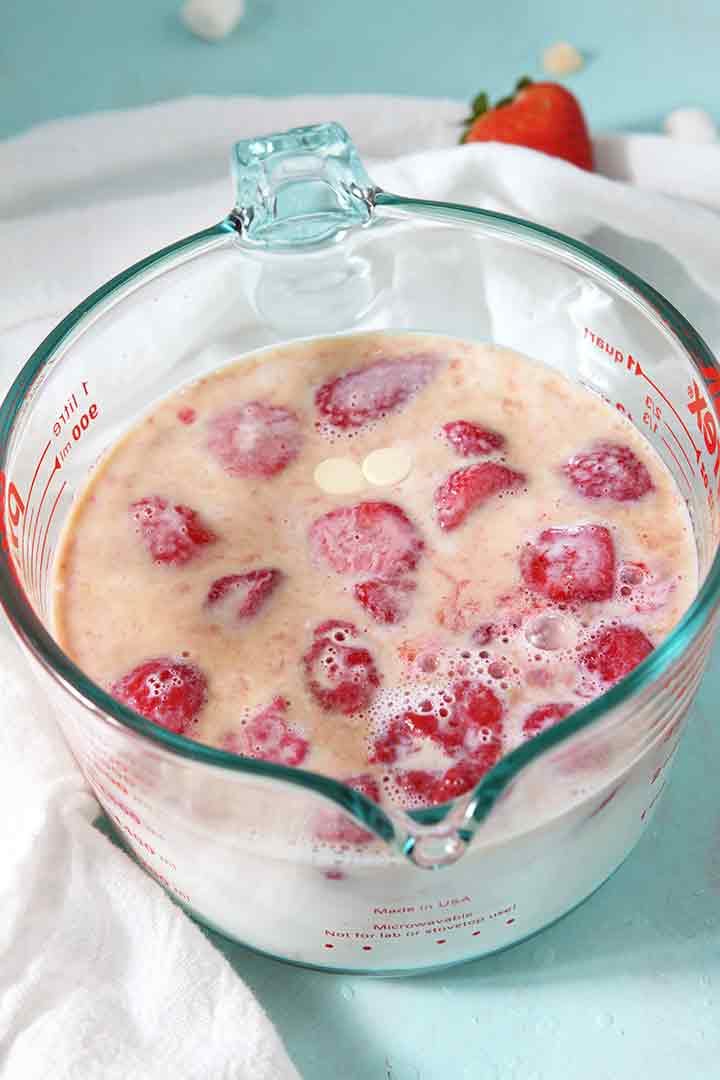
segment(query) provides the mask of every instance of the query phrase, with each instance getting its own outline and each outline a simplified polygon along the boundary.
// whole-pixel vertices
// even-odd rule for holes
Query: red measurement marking
[[[120,800],[115,797],[96,777],[93,777],[94,786],[101,792],[130,818],[138,826],[144,825],[137,813]]]
[[[638,361],[635,361],[635,368],[636,374],[643,377],[655,390],[663,399],[671,409],[683,428],[696,454],[698,462],[700,458],[700,452],[696,445],[692,436],[682,417],[670,399],[665,394],[659,386],[651,379],[641,367]]]
[[[442,945],[446,944],[446,939],[437,939],[435,944]]]
[[[122,792],[126,795],[130,794],[128,788],[112,775],[111,771],[108,771],[103,761],[96,756],[90,759],[89,758],[92,767],[103,775]]]
[[[27,526],[28,533],[32,523],[34,514],[33,509],[29,509],[23,519],[23,532],[21,538],[21,548],[20,557],[21,569],[25,577],[28,577],[25,573],[27,567],[25,554],[23,550],[25,531]],[[29,588],[29,581],[27,580],[23,583]]]
[[[509,918],[511,919],[506,920],[506,925],[510,925],[514,923],[515,921],[515,919],[513,918]]]
[[[333,949],[334,947],[335,946],[331,943],[325,943],[324,946],[324,948],[329,949]]]
[[[482,933],[481,932],[480,930],[475,930],[477,931],[472,932],[472,936],[478,936]]]
[[[42,568],[50,526],[60,498],[68,482],[63,481],[54,501],[46,523],[41,552],[39,563],[39,572],[38,589],[39,589],[42,577]],[[45,601],[44,594],[42,603],[43,611],[45,610]]]
[[[609,793],[589,816],[588,819],[589,821],[602,811],[616,796],[622,785],[621,784]]]
[[[663,770],[669,765],[677,750],[677,743],[662,763],[656,770],[650,782],[651,785],[655,783]]]
[[[686,475],[682,465],[669,442],[668,442],[663,435],[662,441],[670,453],[677,465],[680,472],[688,487],[691,487],[691,483]]]
[[[30,574],[31,588],[33,586],[36,575],[35,559],[37,552],[36,542],[37,530],[40,518],[41,510],[51,482],[56,472],[60,467],[59,460],[56,455],[54,466],[47,481],[37,509],[30,548],[30,559],[31,565]]]
[[[363,945],[362,947],[363,951],[372,951],[372,946],[368,945]]]
[[[47,452],[52,442],[49,440],[40,457],[37,463],[28,493],[25,506],[29,506],[30,501],[34,485],[40,468]],[[25,542],[25,537],[27,518],[23,519],[23,529],[21,541],[22,560],[24,569],[26,559]]]
[[[664,422],[670,433],[673,437],[684,456],[694,477],[695,474],[695,469],[685,449],[681,443],[673,429],[666,420]]]
[[[663,782],[650,803],[643,811],[641,815],[641,821],[645,821],[647,815],[653,807],[661,795],[666,785],[666,781],[664,779]]]

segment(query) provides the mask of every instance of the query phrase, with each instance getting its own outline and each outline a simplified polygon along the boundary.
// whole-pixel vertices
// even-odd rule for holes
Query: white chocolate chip
[[[412,459],[409,453],[404,447],[399,446],[379,449],[372,452],[365,458],[361,469],[367,481],[376,486],[389,486],[400,482],[406,478],[412,467]]]
[[[718,132],[712,116],[703,108],[677,108],[666,117],[664,127],[668,135],[679,141],[695,143],[709,143],[717,140]]]
[[[569,74],[579,71],[584,65],[583,57],[577,48],[566,42],[559,42],[547,48],[543,54],[543,67],[547,73],[560,76]]]
[[[316,466],[314,473],[314,480],[318,487],[327,494],[341,494],[357,492],[366,487],[366,481],[362,471],[357,463],[349,458],[338,457],[325,459]]]
[[[181,11],[182,21],[191,32],[207,41],[218,41],[230,34],[245,15],[245,0],[187,0]]]

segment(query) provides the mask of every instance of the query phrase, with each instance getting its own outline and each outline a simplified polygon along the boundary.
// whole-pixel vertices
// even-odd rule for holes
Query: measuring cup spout
[[[405,857],[415,865],[424,869],[437,869],[454,864],[465,854],[478,831],[482,832],[485,824],[502,798],[517,784],[524,782],[522,775],[529,766],[544,758],[585,726],[585,722],[575,717],[568,717],[553,729],[547,730],[513,751],[497,763],[475,788],[447,804],[418,811],[395,815],[396,834],[400,834],[399,847]]]
[[[406,812],[396,817],[395,821],[397,830],[402,836],[399,845],[403,855],[416,866],[423,869],[440,869],[454,864],[465,854],[476,832],[505,786],[505,780],[496,785],[490,776],[487,790],[483,785],[448,804],[414,812]]]

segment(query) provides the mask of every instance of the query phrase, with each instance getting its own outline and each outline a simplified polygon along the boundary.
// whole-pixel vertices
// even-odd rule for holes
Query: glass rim
[[[20,370],[0,406],[0,454],[2,550],[0,554],[0,602],[13,629],[35,659],[64,689],[106,722],[114,723],[173,755],[226,770],[291,783],[328,798],[358,819],[379,837],[390,842],[397,830],[388,812],[341,781],[310,770],[293,768],[236,754],[169,732],[122,704],[86,675],[61,649],[34,610],[16,576],[5,535],[5,465],[15,422],[33,384],[61,345],[106,300],[150,271],[184,254],[198,254],[203,246],[210,248],[238,233],[232,214],[219,223],[184,238],[140,260],[98,287],[51,330]],[[479,825],[516,775],[555,746],[586,730],[656,680],[696,639],[720,600],[720,551],[718,547],[700,589],[676,626],[648,657],[616,685],[553,726],[505,755],[470,791],[441,805],[404,812],[420,826],[439,825],[458,803],[467,803],[465,823]],[[657,316],[695,367],[701,365],[720,374],[720,366],[704,340],[672,303],[639,276],[591,246],[547,227],[507,214],[465,205],[397,196],[376,188],[372,194],[373,205],[428,219],[472,222],[500,235],[532,240],[551,253],[569,255],[596,273],[600,271]],[[372,215],[365,229],[379,219]]]

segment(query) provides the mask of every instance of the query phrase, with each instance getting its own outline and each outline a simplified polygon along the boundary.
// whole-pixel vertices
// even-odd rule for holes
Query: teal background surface
[[[389,981],[315,974],[265,960],[209,934],[267,1008],[306,1080],[621,1080],[626,1077],[709,1079],[720,1072],[720,649],[716,650],[668,789],[651,826],[632,857],[586,905],[540,936],[505,953],[443,974]],[[314,92],[380,92],[469,98],[482,87],[499,96],[522,74],[538,75],[542,48],[562,38],[585,51],[589,64],[568,83],[581,97],[594,130],[660,130],[665,114],[679,105],[702,104],[720,118],[720,81],[717,64],[720,8],[713,0],[639,0],[588,5],[562,0],[544,4],[507,0],[501,3],[366,0],[362,5],[328,0],[248,0],[248,18],[231,38],[216,46],[196,40],[179,24],[176,0],[7,0],[0,10],[0,137],[17,133],[38,122],[100,109],[126,108],[193,93],[279,95]]]
[[[40,121],[99,109],[124,108],[193,93],[280,95],[300,93],[381,92],[469,99],[481,88],[503,96],[521,74],[539,75],[542,49],[559,40],[570,40],[588,56],[587,68],[567,81],[582,97],[593,129],[658,130],[666,113],[681,104],[703,104],[720,116],[717,46],[720,39],[720,6],[713,0],[609,0],[602,4],[579,3],[575,0],[503,0],[486,4],[473,0],[362,0],[247,0],[247,16],[235,34],[215,46],[194,38],[179,21],[180,0],[5,0],[0,9],[0,136],[16,133]]]

